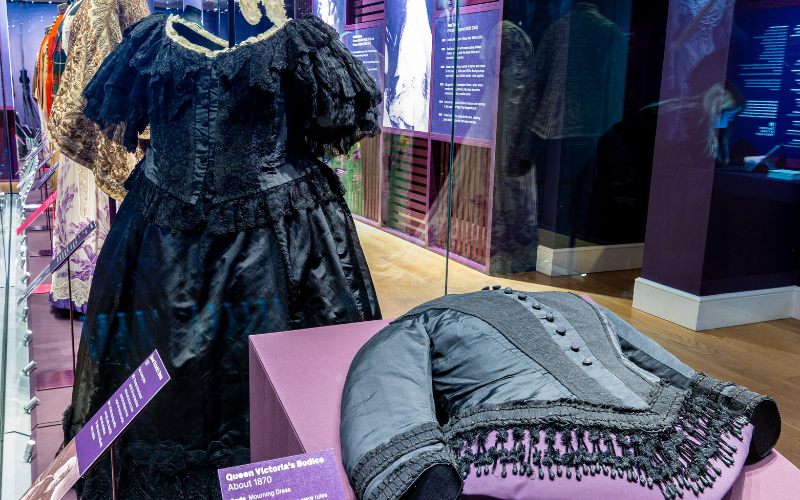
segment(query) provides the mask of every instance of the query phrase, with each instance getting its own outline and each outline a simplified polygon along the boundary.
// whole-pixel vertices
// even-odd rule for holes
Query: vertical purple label
[[[456,76],[455,137],[492,141],[495,113],[495,91],[498,31],[500,27],[497,10],[459,15],[458,62]],[[453,112],[453,90],[455,51],[455,19],[446,17],[436,18],[436,30],[433,81],[433,102],[432,133],[450,135]]]
[[[276,500],[346,500],[333,449],[218,470],[223,500],[255,500],[259,499]]]
[[[158,352],[154,351],[123,384],[112,397],[87,423],[75,437],[79,470],[82,477],[108,448],[130,425],[157,393],[170,379]]]

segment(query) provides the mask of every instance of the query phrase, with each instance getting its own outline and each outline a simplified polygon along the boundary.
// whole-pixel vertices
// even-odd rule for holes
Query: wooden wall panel
[[[491,150],[483,147],[455,144],[456,149],[453,162],[455,174],[453,178],[450,225],[450,251],[455,254],[481,265],[486,265],[486,245],[488,233],[489,170],[490,172]],[[432,211],[434,215],[431,219],[431,245],[443,249],[447,248],[447,219],[450,143],[436,141],[434,161],[434,174],[436,181],[436,191]]]
[[[388,162],[388,202],[386,226],[424,241],[426,226],[427,207],[426,198],[427,186],[428,140],[424,138],[418,138],[391,133],[388,142],[389,147]]]
[[[379,198],[380,154],[380,147],[381,139],[379,135],[375,137],[367,138],[360,141],[361,147],[361,153],[363,184],[363,211],[360,215],[374,222],[378,222],[380,213]]]
[[[346,25],[356,25],[369,22],[385,20],[385,0],[347,0],[346,15]]]

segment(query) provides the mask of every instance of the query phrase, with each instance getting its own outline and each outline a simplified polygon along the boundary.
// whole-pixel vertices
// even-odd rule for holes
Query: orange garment
[[[53,100],[52,90],[53,84],[53,78],[52,65],[57,36],[59,27],[64,17],[64,14],[59,14],[51,28],[49,34],[45,37],[47,41],[47,55],[46,62],[47,66],[46,73],[46,78],[44,91],[45,95],[45,105],[46,115],[49,120],[49,118]]]
[[[47,61],[46,63],[48,36],[45,36],[43,40],[42,47],[40,51],[38,78],[38,102],[41,118],[46,121],[45,111],[47,106],[47,95],[45,92],[45,85],[47,74]]]

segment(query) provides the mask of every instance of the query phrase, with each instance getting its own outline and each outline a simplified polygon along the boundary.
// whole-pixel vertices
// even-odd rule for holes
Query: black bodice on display
[[[344,153],[361,138],[379,131],[377,119],[381,93],[364,66],[344,47],[334,29],[312,15],[288,22],[268,37],[252,39],[230,49],[213,51],[195,44],[179,34],[194,28],[177,17],[154,14],[127,28],[122,43],[110,54],[82,95],[87,99],[85,114],[101,125],[105,133],[134,152],[138,135],[150,123],[152,144],[146,161],[127,182],[138,208],[148,219],[166,228],[199,229],[214,234],[243,230],[280,218],[286,212],[308,208],[334,195],[308,155],[321,156],[325,147]],[[193,35],[212,36],[198,30]]]

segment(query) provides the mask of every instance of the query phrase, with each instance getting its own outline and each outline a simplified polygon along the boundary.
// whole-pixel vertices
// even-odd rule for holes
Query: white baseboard
[[[788,318],[800,318],[800,287],[795,286],[704,296],[697,296],[639,277],[635,282],[633,304],[634,308],[696,331]]]
[[[550,276],[556,276],[624,270],[642,268],[642,262],[644,243],[601,246],[587,246],[568,248],[554,249],[542,246],[538,246],[536,270]]]

